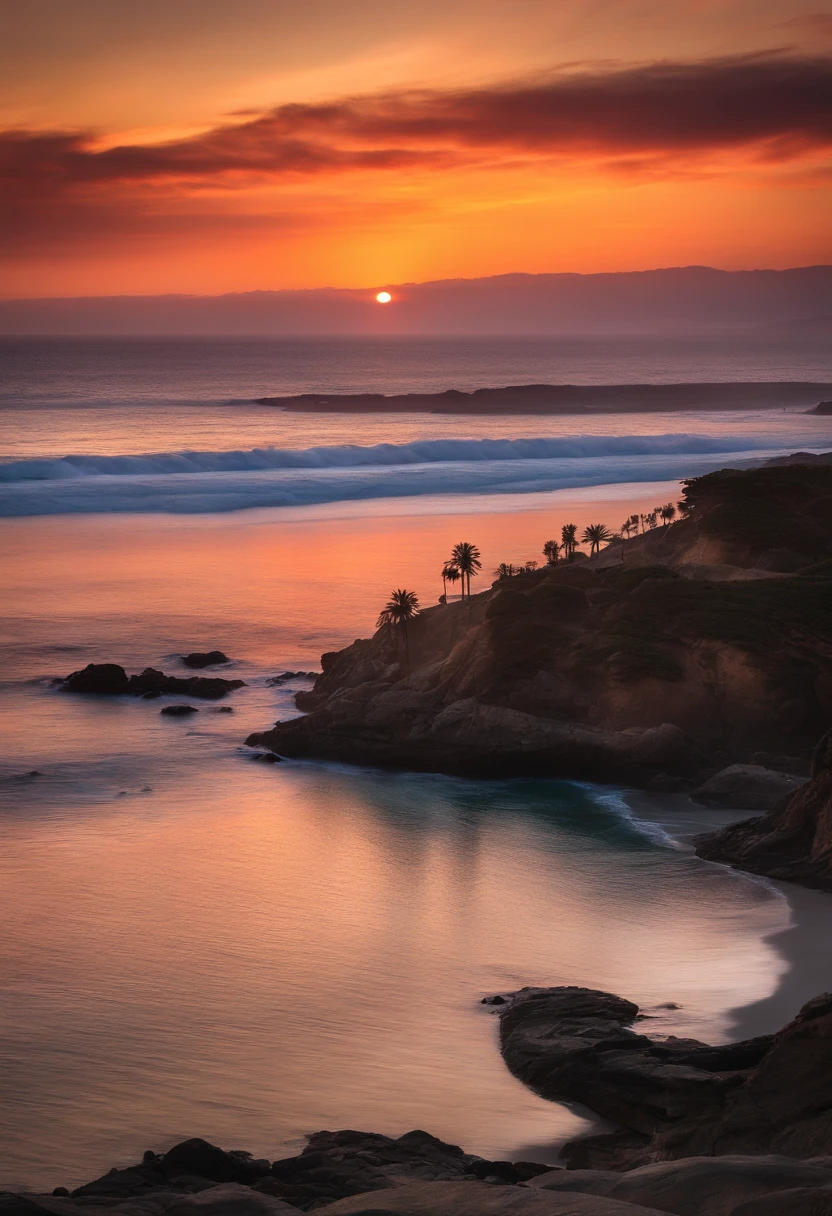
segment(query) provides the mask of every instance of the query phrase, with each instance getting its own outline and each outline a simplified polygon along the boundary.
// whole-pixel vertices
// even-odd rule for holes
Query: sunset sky
[[[2,296],[183,292],[207,293],[281,287],[364,286],[508,272],[625,270],[697,263],[730,268],[781,267],[832,261],[832,13],[787,0],[554,0],[184,0],[0,0]]]

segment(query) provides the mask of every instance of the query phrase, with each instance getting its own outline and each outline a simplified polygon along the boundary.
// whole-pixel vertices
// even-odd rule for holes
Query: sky
[[[697,264],[731,269],[778,268],[832,261],[832,12],[790,0],[290,0],[0,0],[0,296],[18,297],[368,286],[512,272],[611,271]]]

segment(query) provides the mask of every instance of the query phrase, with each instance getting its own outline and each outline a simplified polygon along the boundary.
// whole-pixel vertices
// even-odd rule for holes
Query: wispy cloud
[[[657,175],[662,161],[677,158],[686,168],[731,149],[746,149],[762,162],[788,162],[832,147],[832,58],[772,52],[685,63],[662,62],[624,68],[605,64],[475,89],[387,92],[339,99],[326,104],[292,104],[166,143],[97,147],[95,132],[0,131],[0,186],[7,229],[19,234],[54,226],[81,229],[99,223],[104,206],[158,217],[159,199],[174,197],[179,211],[184,196],[209,189],[244,191],[253,185],[354,172],[388,175],[477,165],[506,171],[541,159],[590,158],[618,173]]]

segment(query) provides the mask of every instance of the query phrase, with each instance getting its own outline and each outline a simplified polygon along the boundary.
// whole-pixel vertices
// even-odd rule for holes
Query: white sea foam
[[[73,455],[15,461],[0,466],[0,516],[101,512],[149,512],[201,513],[259,507],[294,506],[377,498],[446,494],[527,493],[631,481],[656,481],[693,475],[717,466],[770,452],[771,437],[755,441],[747,436],[680,434],[461,440],[437,439],[398,444],[322,446],[300,449],[266,447],[245,451],[188,451],[139,455]]]

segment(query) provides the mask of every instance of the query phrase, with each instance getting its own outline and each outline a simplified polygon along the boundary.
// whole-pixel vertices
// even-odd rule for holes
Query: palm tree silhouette
[[[609,542],[612,538],[612,534],[604,524],[593,524],[586,527],[582,536],[582,543],[588,543],[590,546],[590,556],[599,552],[601,544]]]
[[[622,525],[621,528],[621,533],[629,539],[630,536],[633,529],[633,525],[631,517],[628,517]]]
[[[453,586],[461,577],[460,572],[456,566],[449,562],[443,567],[443,580],[447,580]]]
[[[471,594],[470,587],[471,577],[476,575],[482,567],[481,554],[477,546],[468,542],[460,542],[453,547],[451,558],[453,563],[459,571],[463,581],[463,592],[467,578],[467,592],[469,600]]]
[[[377,623],[378,628],[388,625],[392,627],[401,626],[404,641],[406,674],[409,674],[409,648],[407,628],[408,622],[418,615],[420,611],[418,597],[415,592],[402,589],[398,589],[391,592],[390,599],[378,616]]]
[[[547,564],[552,565],[557,564],[559,552],[561,547],[555,540],[547,540],[544,543],[542,552],[547,559]]]
[[[561,533],[561,546],[567,559],[571,560],[578,545],[577,534],[577,525],[569,523],[562,526]]]

